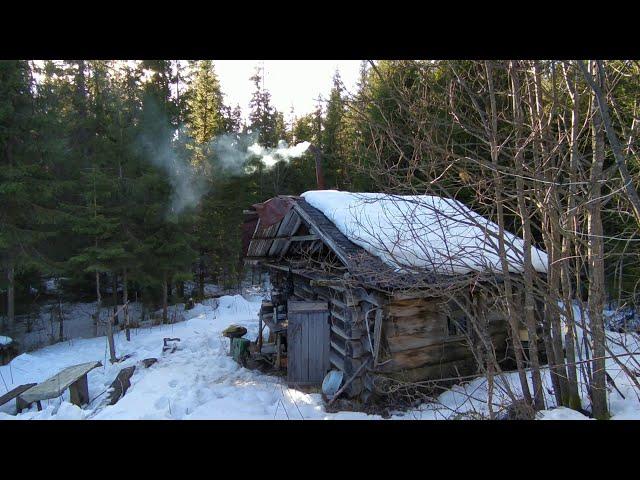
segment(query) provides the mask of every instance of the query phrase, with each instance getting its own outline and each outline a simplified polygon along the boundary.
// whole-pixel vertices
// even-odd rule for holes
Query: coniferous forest
[[[345,163],[350,151],[346,112],[338,73],[329,100],[318,104],[316,113],[295,118],[289,125],[271,103],[270,93],[262,88],[259,70],[252,79],[255,85],[247,122],[243,122],[239,106],[225,105],[213,61],[74,61],[4,61],[0,63],[2,168],[0,181],[2,278],[0,286],[6,300],[2,305],[3,326],[8,328],[16,316],[32,307],[43,277],[62,277],[66,293],[111,302],[104,292],[115,284],[124,286],[125,294],[158,304],[184,297],[183,281],[191,280],[203,288],[205,279],[227,287],[237,286],[243,273],[240,245],[240,229],[243,208],[278,194],[298,194],[315,186],[314,162],[306,155],[268,168],[246,151],[248,145],[257,143],[266,149],[307,141],[325,149],[329,184],[337,186],[347,183]]]

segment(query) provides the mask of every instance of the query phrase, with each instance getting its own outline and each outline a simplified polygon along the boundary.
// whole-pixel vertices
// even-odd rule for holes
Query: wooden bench
[[[102,365],[100,361],[94,361],[68,367],[41,383],[34,386],[19,394],[18,399],[22,401],[24,405],[28,406],[35,402],[40,402],[41,400],[59,397],[68,387],[70,392],[70,402],[78,406],[81,406],[89,402],[88,382],[87,377],[88,372]]]
[[[17,387],[6,393],[0,397],[0,406],[10,401],[15,398],[16,402],[17,413],[20,413],[23,409],[28,407],[20,397],[19,399],[19,395],[37,384],[35,383],[29,383]],[[42,408],[40,401],[37,401],[37,405],[39,412]]]

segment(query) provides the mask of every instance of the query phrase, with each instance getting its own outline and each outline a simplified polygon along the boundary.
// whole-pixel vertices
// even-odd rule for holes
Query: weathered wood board
[[[131,386],[130,379],[134,373],[136,368],[135,366],[132,366],[121,369],[115,379],[112,383],[110,387],[112,390],[108,396],[108,405],[114,405],[121,397],[125,395],[129,387]]]
[[[287,378],[288,384],[303,385],[317,385],[321,384],[326,373],[329,369],[329,352],[330,338],[329,311],[325,302],[297,302],[289,301],[288,308],[287,346],[288,355]]]
[[[19,397],[25,402],[30,403],[41,400],[59,397],[62,393],[74,383],[82,380],[89,372],[102,364],[98,361],[94,361],[68,367],[45,381],[23,392]],[[80,385],[83,387],[87,385]]]
[[[0,406],[19,396],[20,394],[38,384],[36,383],[31,383],[27,384],[21,385],[17,387],[6,393],[0,397]]]

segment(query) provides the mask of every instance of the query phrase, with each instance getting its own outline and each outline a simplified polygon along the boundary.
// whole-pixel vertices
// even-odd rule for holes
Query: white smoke
[[[271,168],[279,161],[283,161],[288,162],[290,159],[297,158],[303,155],[310,146],[310,142],[306,141],[302,142],[290,147],[284,140],[279,140],[277,148],[268,148],[255,143],[248,147],[248,151],[252,154],[261,157],[261,161],[267,168]]]
[[[211,143],[212,150],[215,154],[215,161],[226,170],[236,174],[249,174],[256,168],[248,165],[248,161],[253,157],[259,157],[259,161],[263,164],[266,169],[271,169],[280,161],[288,162],[292,159],[301,157],[311,145],[306,141],[290,146],[284,140],[280,140],[276,148],[272,148],[261,145],[257,142],[258,133],[253,133],[238,135],[227,134],[216,137]]]
[[[302,156],[311,145],[306,141],[290,146],[284,140],[280,140],[276,148],[265,147],[257,142],[257,132],[237,135],[227,134],[218,136],[209,143],[209,150],[211,157],[206,161],[221,168],[223,173],[238,175],[246,175],[255,171],[255,165],[250,165],[249,160],[257,157],[267,170],[271,169],[280,161],[288,162],[292,159]],[[170,213],[179,214],[187,208],[195,207],[207,192],[209,187],[204,175],[184,158],[179,158],[169,142],[154,142],[148,137],[143,137],[142,141],[148,149],[150,162],[165,172],[172,187]]]

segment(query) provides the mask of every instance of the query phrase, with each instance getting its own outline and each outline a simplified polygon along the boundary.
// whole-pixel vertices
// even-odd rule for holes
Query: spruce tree
[[[16,274],[39,258],[34,247],[45,235],[43,224],[47,223],[48,213],[44,206],[52,191],[46,167],[37,156],[35,145],[38,137],[34,135],[35,119],[35,107],[32,91],[30,68],[27,61],[20,60],[0,61],[0,265],[5,274],[5,284],[7,299],[7,330],[12,331],[15,319]]]

